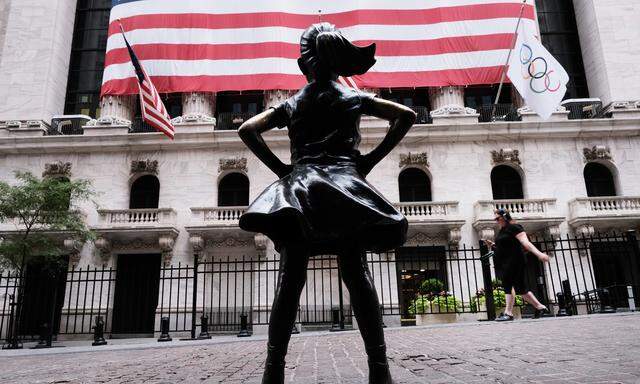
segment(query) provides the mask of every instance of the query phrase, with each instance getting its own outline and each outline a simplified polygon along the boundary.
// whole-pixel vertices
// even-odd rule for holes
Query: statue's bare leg
[[[338,256],[343,280],[349,291],[351,302],[365,346],[368,357],[369,373],[369,384],[387,384],[392,382],[386,355],[386,348],[384,337],[380,307],[378,297],[366,260],[366,252],[353,247],[347,247]]]
[[[299,248],[290,247],[282,249],[280,256],[280,271],[269,323],[267,357],[262,384],[279,384],[284,382],[285,356],[298,309],[299,299],[306,280],[306,272],[309,256],[308,252]]]

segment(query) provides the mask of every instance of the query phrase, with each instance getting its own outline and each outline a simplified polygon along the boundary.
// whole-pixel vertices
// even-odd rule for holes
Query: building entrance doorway
[[[139,336],[153,336],[156,310],[158,302],[161,256],[160,254],[125,254],[118,257],[114,302],[114,308],[112,324],[112,335],[124,335],[128,337]]]
[[[597,288],[604,288],[608,290],[610,295],[611,305],[617,308],[624,308],[629,306],[629,288],[630,286],[637,301],[640,294],[640,262],[637,258],[633,257],[632,246],[629,242],[621,241],[608,241],[606,242],[593,242],[589,245],[593,266],[593,270],[595,281]]]
[[[421,294],[421,287],[425,281],[432,279],[436,279],[442,283],[443,290],[447,291],[447,275],[445,262],[446,254],[446,250],[444,246],[420,246],[418,247],[401,247],[396,250],[396,267],[400,310],[401,316],[401,325],[415,325],[415,315],[409,314],[409,308],[413,300]]]
[[[26,269],[24,289],[22,300],[22,307],[20,311],[20,324],[19,331],[22,336],[28,338],[34,338],[40,334],[44,323],[48,328],[53,321],[53,335],[57,335],[59,331],[62,308],[64,303],[67,273],[67,261],[55,262],[38,261],[34,260],[27,265]]]

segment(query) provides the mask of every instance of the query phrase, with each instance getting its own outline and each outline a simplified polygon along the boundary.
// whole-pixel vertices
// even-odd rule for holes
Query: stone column
[[[445,87],[435,87],[429,88],[429,97],[432,111],[436,111],[446,106],[453,106],[464,107],[464,91],[463,87],[455,86],[449,86]]]
[[[265,110],[268,108],[277,106],[295,93],[295,91],[287,90],[268,90],[264,92],[264,106]]]
[[[214,114],[215,116],[216,97],[215,93],[194,92],[182,93],[182,115],[177,122],[191,123],[196,122],[202,122],[215,123]]]
[[[475,110],[464,106],[464,88],[459,86],[446,86],[448,87],[429,88],[429,95],[431,107],[431,114],[434,124],[447,124],[470,123],[478,122],[478,115]]]
[[[97,120],[97,125],[131,125],[135,111],[135,103],[137,100],[137,96],[133,95],[108,95],[101,98],[100,103],[101,113],[100,111],[100,116]]]

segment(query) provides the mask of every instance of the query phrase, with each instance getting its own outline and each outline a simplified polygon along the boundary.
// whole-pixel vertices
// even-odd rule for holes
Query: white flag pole
[[[492,110],[492,119],[501,94],[504,82],[506,76],[506,72],[514,46],[517,40],[519,27],[523,16],[524,8],[528,0],[523,0],[523,3],[521,7],[513,39],[512,40],[508,54],[505,64],[503,68],[500,82],[497,94]]]

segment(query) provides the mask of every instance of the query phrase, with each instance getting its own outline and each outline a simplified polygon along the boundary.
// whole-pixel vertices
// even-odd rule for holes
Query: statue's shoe
[[[284,371],[285,367],[285,362],[278,363],[268,362],[265,365],[265,369],[263,373],[262,384],[284,384],[285,375]]]
[[[391,376],[388,363],[372,362],[368,362],[369,372],[369,384],[392,384],[394,383]]]

